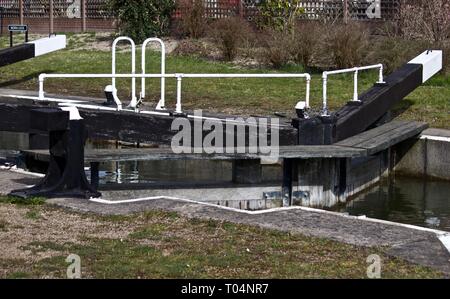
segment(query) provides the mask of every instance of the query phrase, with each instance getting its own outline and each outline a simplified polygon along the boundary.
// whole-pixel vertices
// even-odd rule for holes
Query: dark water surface
[[[425,180],[423,179],[395,176],[381,181],[380,184],[374,186],[361,193],[344,205],[331,209],[340,212],[347,212],[351,215],[365,215],[372,218],[387,220],[397,222],[450,231],[450,182]]]

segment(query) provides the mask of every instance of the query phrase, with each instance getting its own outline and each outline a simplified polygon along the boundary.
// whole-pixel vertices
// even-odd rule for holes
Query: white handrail
[[[39,75],[39,100],[45,100],[44,85],[44,79],[49,78],[124,78],[176,78],[177,82],[177,95],[176,113],[182,113],[181,102],[181,84],[182,78],[306,78],[306,93],[305,98],[306,108],[309,108],[310,92],[310,85],[311,77],[309,73],[291,74],[184,74],[180,73],[172,74],[47,74],[43,73]],[[121,107],[118,106],[119,111]]]
[[[323,87],[323,101],[322,116],[328,116],[327,97],[327,83],[328,75],[332,75],[345,73],[354,72],[354,88],[353,97],[352,101],[359,102],[358,95],[358,75],[359,71],[373,69],[379,69],[379,77],[377,83],[385,83],[383,77],[383,64],[377,64],[375,65],[371,65],[367,66],[344,69],[331,71],[324,71],[322,75]]]
[[[112,48],[112,75],[116,75],[116,47],[119,41],[126,41],[130,42],[131,46],[132,62],[132,68],[131,73],[135,75],[135,45],[134,41],[130,38],[125,36],[120,36],[113,41]],[[131,100],[129,106],[133,108],[137,107],[136,90],[136,79],[132,77],[132,84],[131,93],[132,91]],[[114,100],[117,106],[121,108],[122,104],[120,100],[117,95],[116,78],[118,77],[112,76],[112,91]]]
[[[148,43],[152,42],[156,42],[160,44],[161,50],[161,75],[165,75],[165,61],[166,51],[164,42],[158,38],[148,38],[143,42],[142,47],[142,51],[141,56],[142,54],[141,62],[142,74],[146,74],[146,47]],[[157,105],[156,109],[165,109],[165,77],[160,77],[160,100]],[[141,77],[141,92],[140,97],[142,101],[145,97],[145,81],[146,77]]]

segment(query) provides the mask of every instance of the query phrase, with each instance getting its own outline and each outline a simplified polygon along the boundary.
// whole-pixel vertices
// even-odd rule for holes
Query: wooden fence
[[[3,16],[2,25],[3,31],[8,24],[28,24],[31,32],[49,33],[54,32],[115,31],[116,23],[111,12],[108,8],[107,0],[0,0]],[[345,21],[352,20],[371,20],[365,12],[370,4],[365,0],[302,0],[301,5],[306,11],[300,18],[311,19],[317,19],[321,18],[330,19],[340,18]],[[206,18],[223,18],[236,15],[252,20],[258,13],[258,5],[264,0],[204,0]],[[398,12],[400,0],[381,0],[381,20],[389,20],[395,18]],[[173,18],[182,18],[184,14],[183,4],[178,6]],[[186,0],[176,0],[180,4]]]
[[[99,31],[114,31],[116,28],[115,21],[108,7],[106,0],[0,0],[0,6],[3,18],[1,22],[3,33],[8,24],[25,24],[29,25],[30,32],[37,33],[70,32]]]
[[[305,11],[300,18],[309,19],[320,19],[318,18],[333,19],[340,18],[345,21],[352,20],[360,20],[358,21],[372,20],[366,12],[371,3],[366,0],[303,0],[299,2]],[[235,15],[239,15],[247,19],[252,20],[258,13],[258,7],[262,0],[205,0],[205,14],[207,18],[223,18]],[[379,0],[381,12],[379,20],[390,20],[396,18],[399,12],[400,0]],[[183,8],[182,6],[177,9],[176,17],[182,17],[183,13]],[[177,0],[183,3],[189,3],[191,0]]]

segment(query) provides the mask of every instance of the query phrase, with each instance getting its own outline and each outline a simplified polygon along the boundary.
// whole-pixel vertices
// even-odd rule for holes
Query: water
[[[361,193],[351,200],[347,202],[344,206],[335,207],[333,210],[341,212],[347,212],[351,215],[365,215],[368,217],[421,226],[425,227],[450,231],[450,182],[438,181],[432,181],[414,178],[396,176],[395,178],[385,179],[378,184]]]
[[[450,231],[450,182],[436,181],[429,181],[415,178],[397,177],[386,179],[356,196],[345,204],[332,209],[333,211],[346,212],[352,215],[364,215],[368,217]],[[177,182],[227,182],[231,181],[231,163],[224,161],[140,161],[120,163],[110,162],[100,164],[100,184],[126,183]],[[0,149],[26,149],[28,145],[28,134],[0,132]],[[268,181],[279,180],[281,176],[281,170],[278,164],[274,166],[264,166],[263,171],[263,177]],[[86,147],[112,147],[112,144],[89,143]]]

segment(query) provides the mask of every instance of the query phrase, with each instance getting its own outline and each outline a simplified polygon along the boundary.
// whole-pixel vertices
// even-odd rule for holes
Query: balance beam
[[[15,63],[21,61],[33,58],[39,56],[62,49],[66,47],[66,35],[56,35],[40,39],[12,47],[0,50],[0,67]]]

